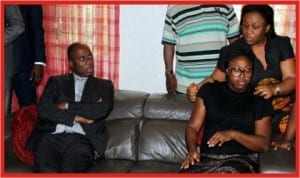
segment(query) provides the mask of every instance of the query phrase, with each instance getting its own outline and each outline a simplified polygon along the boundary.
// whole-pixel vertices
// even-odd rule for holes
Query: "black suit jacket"
[[[16,72],[30,72],[34,63],[39,62],[46,63],[45,56],[45,45],[44,38],[43,19],[43,15],[42,6],[38,5],[21,5],[19,6],[25,25],[25,30],[14,42],[14,51],[16,66]]]
[[[82,116],[96,121],[92,124],[81,124],[82,127],[86,134],[86,138],[90,140],[95,149],[100,155],[104,152],[106,145],[108,136],[105,124],[105,119],[113,107],[114,94],[113,83],[109,80],[100,79],[93,77],[88,77],[85,87],[83,91],[81,101],[79,102],[75,102],[75,89],[74,78],[72,74],[68,74],[59,76],[50,77],[38,104],[38,114],[40,121],[39,130],[45,132],[54,132],[58,123],[72,126],[76,115]],[[60,110],[55,104],[68,101],[69,105],[68,110]],[[96,102],[101,98],[102,102]]]

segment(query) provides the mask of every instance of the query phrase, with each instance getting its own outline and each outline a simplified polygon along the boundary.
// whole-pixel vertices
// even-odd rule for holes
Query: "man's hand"
[[[170,74],[166,76],[166,88],[168,93],[171,94],[176,94],[177,86],[177,80],[174,74]]]
[[[37,86],[41,83],[43,76],[43,72],[44,66],[39,64],[34,64],[32,69],[30,79],[32,82],[34,87],[39,87]]]
[[[75,120],[75,122],[83,124],[92,124],[96,121],[89,119],[76,115]]]
[[[192,85],[191,83],[187,89],[187,94],[188,98],[191,102],[195,102],[197,97],[198,96],[196,96],[200,86],[199,85],[199,84],[192,83]]]
[[[65,107],[67,102],[63,102],[55,104],[58,108],[62,110],[66,110],[68,108]]]
[[[186,157],[184,161],[182,162],[181,169],[187,169],[191,166],[189,165],[194,165],[195,163],[200,161],[200,154],[196,151],[192,151],[194,152],[189,152]]]

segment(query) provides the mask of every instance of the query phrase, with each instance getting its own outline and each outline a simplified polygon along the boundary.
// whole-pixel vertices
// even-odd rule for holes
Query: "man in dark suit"
[[[43,132],[35,148],[35,157],[37,172],[86,172],[93,162],[95,154],[102,155],[105,149],[108,137],[105,125],[105,119],[113,107],[113,95],[114,91],[112,82],[110,80],[100,79],[93,77],[94,68],[93,57],[91,50],[87,45],[79,43],[74,43],[69,46],[67,51],[69,62],[69,66],[73,73],[63,75],[50,77],[38,105],[38,114],[40,121],[40,131]]]
[[[5,117],[9,115],[10,113],[12,94],[12,86],[13,76],[15,73],[15,63],[13,51],[13,41],[22,34],[25,28],[25,26],[19,7],[16,5],[6,5],[5,8],[5,95]]]
[[[25,106],[33,104],[36,104],[36,88],[42,80],[43,76],[43,71],[45,64],[46,66],[45,55],[44,33],[43,26],[43,16],[42,7],[39,5],[19,5],[20,9],[25,25],[25,29],[24,33],[17,38],[14,42],[14,52],[16,67],[16,73],[13,77],[13,89],[15,90],[20,106]]]

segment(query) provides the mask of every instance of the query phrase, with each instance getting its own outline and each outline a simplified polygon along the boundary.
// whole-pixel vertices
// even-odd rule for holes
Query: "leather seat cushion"
[[[152,160],[163,161],[168,162],[181,163],[185,157],[187,152],[186,150],[185,137],[185,130],[187,122],[188,121],[176,120],[152,119],[144,120],[140,135],[139,141],[138,158],[140,160]]]

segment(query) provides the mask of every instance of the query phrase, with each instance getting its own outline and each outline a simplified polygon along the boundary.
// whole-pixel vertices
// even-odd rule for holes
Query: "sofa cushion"
[[[138,127],[139,119],[127,118],[123,118],[125,119],[111,120],[106,121],[109,136],[107,145],[105,153],[105,158],[108,159],[121,159],[136,160],[137,154],[137,147]]]
[[[295,150],[289,151],[280,149],[275,151],[273,150],[269,150],[268,152],[260,153],[259,160],[260,158],[260,172],[263,173],[296,173],[295,166]]]
[[[138,160],[150,160],[163,161],[168,162],[181,163],[185,157],[187,152],[186,148],[185,139],[185,128],[188,121],[176,120],[152,119],[146,119],[143,123],[139,139],[138,154]]]
[[[116,90],[114,94],[114,106],[112,111],[106,120],[107,130],[108,128],[109,137],[107,147],[105,153],[105,158],[110,159],[121,159],[136,160],[137,154],[137,146],[138,126],[139,122],[143,115],[144,104],[149,94],[145,92],[134,91],[128,90]]]
[[[148,93],[144,92],[125,90],[116,90],[114,94],[114,105],[113,109],[109,115],[106,119],[106,120],[110,120],[126,118],[140,118],[143,116],[143,112],[144,106],[145,101],[149,95]]]
[[[193,107],[193,103],[190,102],[187,98],[185,94],[178,94],[174,95],[168,94],[159,94],[155,93],[157,94],[151,94],[148,98],[145,104],[144,113],[144,117],[150,119],[162,119],[189,120]]]

